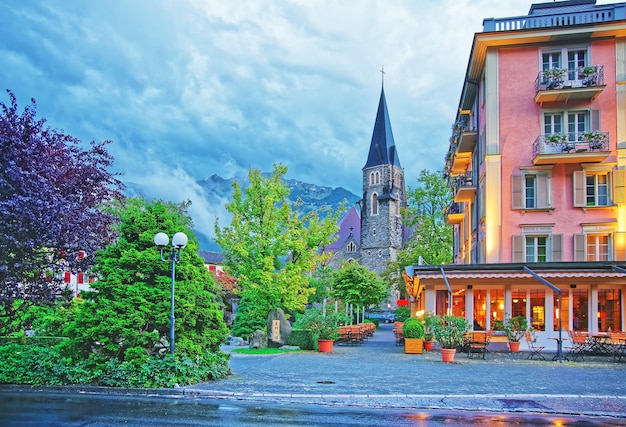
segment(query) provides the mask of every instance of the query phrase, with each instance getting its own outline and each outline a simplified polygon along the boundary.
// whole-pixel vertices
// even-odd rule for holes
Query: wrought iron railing
[[[593,66],[579,67],[572,70],[555,68],[539,72],[535,82],[535,86],[536,92],[543,90],[554,90],[568,88],[574,88],[600,86],[604,86],[604,66],[600,65],[591,65]]]
[[[608,132],[592,131],[594,132],[587,132],[560,134],[539,135],[533,143],[533,156],[540,154],[579,153],[582,152],[597,152],[610,151],[610,141]]]
[[[452,202],[448,207],[444,208],[444,215],[457,214],[459,214],[463,213],[463,203],[457,202]]]

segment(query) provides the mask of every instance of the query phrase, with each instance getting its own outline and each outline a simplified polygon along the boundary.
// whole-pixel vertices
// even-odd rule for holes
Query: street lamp
[[[185,247],[188,241],[188,237],[182,232],[178,232],[173,236],[171,252],[169,255],[164,257],[164,250],[169,242],[169,236],[161,231],[154,236],[154,244],[160,248],[160,257],[162,261],[171,261],[171,296],[170,329],[170,353],[174,355],[174,326],[175,322],[174,307],[175,274],[175,265],[180,259],[181,250]]]

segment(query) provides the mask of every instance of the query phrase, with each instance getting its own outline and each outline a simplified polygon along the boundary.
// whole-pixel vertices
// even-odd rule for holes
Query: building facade
[[[527,16],[483,20],[483,32],[475,34],[445,165],[455,200],[444,214],[454,230],[454,265],[445,266],[412,266],[404,276],[416,310],[462,315],[475,326],[487,329],[511,316],[523,315],[543,339],[554,337],[559,328],[592,332],[625,330],[624,293],[626,286],[626,209],[624,185],[626,162],[626,3],[596,5],[594,0],[576,0],[533,4]]]

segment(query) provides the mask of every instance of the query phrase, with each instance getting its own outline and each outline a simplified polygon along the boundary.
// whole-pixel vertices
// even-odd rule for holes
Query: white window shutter
[[[513,249],[512,258],[512,262],[524,262],[524,236],[520,235],[512,235],[512,251]]]
[[[512,209],[524,209],[523,190],[523,175],[512,175]]]
[[[585,186],[585,175],[583,171],[573,171],[573,203],[575,207],[586,207]]]
[[[562,262],[562,240],[563,234],[555,234],[551,236],[551,257],[550,262]]]
[[[586,259],[585,253],[586,241],[586,235],[582,234],[574,234],[574,261],[584,262]]]

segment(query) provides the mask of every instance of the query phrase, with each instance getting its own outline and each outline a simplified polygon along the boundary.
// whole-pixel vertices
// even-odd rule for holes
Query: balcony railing
[[[453,202],[448,207],[444,208],[444,215],[460,214],[463,213],[463,203]]]
[[[604,85],[604,67],[601,65],[591,65],[593,66],[579,67],[571,70],[555,68],[539,72],[535,82],[536,93],[543,90],[554,90],[574,88],[584,88]]]
[[[483,32],[504,31],[552,27],[558,27],[606,22],[622,19],[626,16],[626,5],[622,3],[606,5],[595,5],[587,10],[564,13],[558,13],[502,18],[488,18],[483,21]]]
[[[584,152],[606,152],[610,151],[609,132],[593,131],[595,132],[588,132],[561,134],[539,135],[533,143],[533,156],[548,154],[579,153]]]

